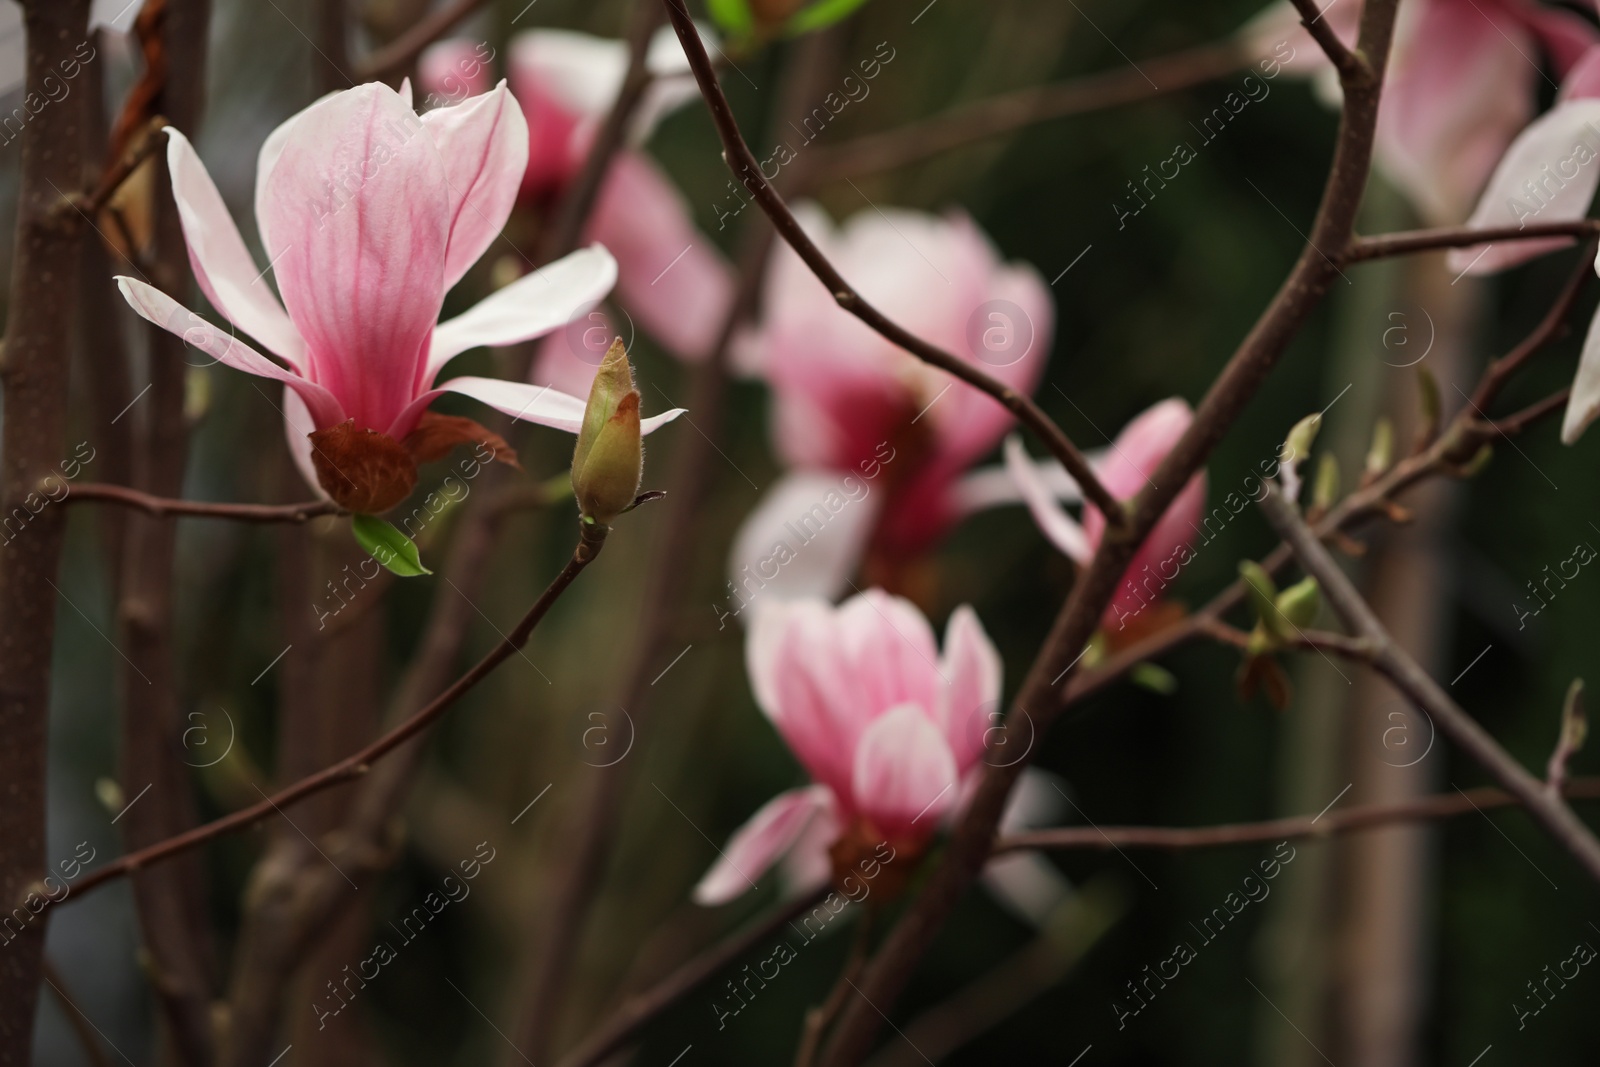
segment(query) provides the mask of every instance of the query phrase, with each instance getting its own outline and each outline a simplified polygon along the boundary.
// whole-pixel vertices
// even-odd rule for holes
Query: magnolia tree
[[[1333,885],[1294,858],[1350,831],[1400,843],[1328,908],[1418,919],[1425,837],[1393,828],[1513,806],[1540,863],[1559,866],[1572,933],[1530,978],[1460,1000],[1512,1005],[1483,1042],[1509,1050],[1591,962],[1600,841],[1571,805],[1600,786],[1567,770],[1585,740],[1580,680],[1488,729],[1464,671],[1383,585],[1368,547],[1457,515],[1437,483],[1476,478],[1560,416],[1560,444],[1577,448],[1600,407],[1600,332],[1589,326],[1574,366],[1558,346],[1582,303],[1600,235],[1589,214],[1600,171],[1600,21],[1588,5],[1512,0],[1292,0],[1230,23],[1221,39],[1133,61],[1084,9],[1012,3],[993,29],[999,53],[1032,36],[1111,43],[1111,67],[939,109],[906,88],[937,83],[917,35],[964,12],[887,0],[633,0],[601,7],[324,1],[261,13],[205,0],[29,0],[0,7],[16,237],[5,309],[0,569],[0,1061],[254,1065],[393,1062],[859,1062],[1140,1061],[1139,1018],[1276,881]],[[1219,101],[1098,207],[1053,203],[1070,225],[1127,231],[1273,91],[1321,101],[1328,161],[1310,214],[1255,191],[1302,245],[1275,292],[1233,292],[1231,353],[1171,338],[1199,367],[1102,360],[1093,411],[1074,401],[1092,308],[1067,301],[1076,248],[1043,273],[963,210],[881,177],[1048,121],[1200,89]],[[1305,720],[1333,679],[1389,700],[1383,753],[1456,760],[1451,778],[1355,779],[1287,818],[1217,825],[1203,766],[1174,781],[1078,788],[1060,722],[1097,700],[1168,700],[1208,720],[1246,713]],[[1430,297],[1423,355],[1382,334],[1406,377],[1357,421],[1359,465],[1329,440],[1338,388],[1297,407],[1257,396],[1332,294],[1381,259]],[[1307,966],[1393,991],[1394,1012],[1316,1008],[1325,980],[1257,977],[1229,1011],[1269,1009],[1304,1042],[1272,1062],[1420,1063],[1427,968],[1384,946],[1427,939],[1348,922],[1380,947]],[[1131,924],[1149,874],[1130,852],[1249,851],[1198,924],[1095,971],[1091,949]],[[1538,324],[1474,377],[1480,276],[1514,269]],[[279,104],[209,51],[256,18],[304,55]],[[1583,529],[1576,549],[1513,596],[1519,632],[1595,558]],[[1194,815],[1181,825],[1104,825],[1090,816],[1155,788]],[[1074,982],[1070,1025],[1012,1027],[1014,1015]],[[1244,556],[1206,549],[1235,519],[1273,541]],[[1189,12],[1144,6],[1166,39],[1203,39]],[[1549,757],[1530,767],[1494,734],[1536,730]],[[1180,250],[1189,270],[1222,270],[1205,239]],[[1227,664],[1228,678],[1174,667],[1181,654]],[[1244,434],[1245,473],[1214,457]],[[117,916],[77,901],[123,893]]]

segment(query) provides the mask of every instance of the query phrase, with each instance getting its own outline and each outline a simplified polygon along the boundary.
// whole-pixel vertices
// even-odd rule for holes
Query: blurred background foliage
[[[804,776],[751,700],[739,628],[716,625],[730,536],[776,474],[762,388],[741,382],[732,389],[721,466],[697,530],[691,597],[675,622],[686,653],[659,682],[652,725],[617,765],[630,729],[605,696],[627,660],[660,507],[622,519],[602,558],[516,657],[448,714],[406,811],[406,855],[382,884],[363,887],[374,938],[483,840],[498,850],[464,906],[451,908],[362,994],[355,1015],[386,1063],[496,1063],[509,1051],[483,1018],[514,1019],[529,926],[570,846],[559,833],[587,775],[629,774],[623,829],[571,983],[561,1043],[583,1036],[616,1000],[771,903],[771,889],[714,912],[686,900],[723,838],[763,801]],[[1151,101],[1054,122],[818,192],[836,218],[881,205],[968,210],[1008,258],[1030,261],[1053,286],[1058,325],[1039,403],[1086,447],[1166,395],[1197,400],[1284,277],[1318,201],[1336,120],[1303,83],[1282,76],[1123,228],[1112,206],[1243,74]],[[1092,884],[1126,909],[1066,973],[942,1062],[1072,1063],[1186,1066],[1344,1062],[1342,988],[1384,988],[1394,977],[1340,951],[1357,868],[1342,842],[1297,844],[1297,863],[1122,1030],[1112,1004],[1273,850],[1250,846],[1175,854],[1072,852],[1056,862],[1077,887]],[[1233,651],[1199,644],[1169,658],[1172,693],[1122,683],[1073,710],[1035,753],[1073,796],[1066,823],[1194,825],[1314,812],[1365,767],[1391,757],[1382,729],[1340,729],[1344,680],[1318,662],[1296,671],[1296,702],[1283,713],[1235,695]],[[1598,1039],[1589,973],[1519,1032],[1512,1002],[1579,939],[1600,943],[1600,908],[1577,868],[1518,813],[1456,819],[1414,838],[1423,895],[1397,904],[1421,974],[1392,1000],[1416,1039],[1393,1063],[1464,1066],[1493,1044],[1487,1063],[1592,1064]],[[1488,648],[1454,692],[1529,767],[1543,767],[1567,683],[1592,665],[1600,608],[1588,574],[1524,630],[1510,605],[1527,581],[1595,531],[1593,438],[1563,449],[1550,421],[1500,453],[1477,479],[1429,500],[1446,517],[1421,549],[1436,568],[1431,667],[1448,680]],[[842,30],[847,60],[888,41],[897,57],[821,143],[892,127],[991,94],[1123,65],[1225,36],[1256,12],[1252,2],[1061,4],[1032,0],[872,0]],[[1432,357],[1450,410],[1486,359],[1515,342],[1544,311],[1574,255],[1550,257],[1492,283],[1441,284],[1442,259],[1352,269],[1208,464],[1212,502],[1236,488],[1298,418],[1334,402],[1322,443],[1341,452],[1349,486],[1377,411],[1407,416],[1414,378],[1382,343],[1392,313],[1454,301],[1458,351]],[[201,521],[181,526],[178,584],[184,701],[220,732],[224,708],[240,736],[230,774],[272,777],[278,671],[256,678],[284,647],[284,616],[316,609],[284,598],[276,572],[283,531]],[[120,848],[95,782],[115,775],[114,652],[107,575],[92,512],[74,511],[61,610],[53,717],[50,855],[64,857],[85,839],[105,858]],[[216,0],[202,154],[247,233],[256,150],[270,128],[314,98],[319,58],[299,27],[315,24],[309,0]],[[1016,507],[973,517],[937,552],[933,620],[970,601],[1001,649],[1011,694],[1073,579],[1070,567]],[[714,982],[648,1029],[634,1063],[732,1064],[787,1062],[805,1010],[830,988],[848,940],[834,935],[807,952],[725,1030],[716,1029]],[[153,1027],[125,883],[54,914],[48,951],[92,1019],[137,1062],[147,1062]],[[293,500],[306,495],[285,461],[279,417],[242,376],[207,368],[185,495],[211,500]],[[937,942],[894,1018],[903,1025],[1032,943],[1039,934],[975,891]],[[574,519],[565,503],[508,522],[467,652],[486,651],[558,568],[570,547]],[[731,250],[736,228],[716,229],[727,177],[702,107],[670,116],[650,145],[693,205],[700,227]],[[464,27],[504,53],[508,33],[535,24],[622,36],[629,6],[617,0],[497,2]],[[1197,606],[1273,543],[1265,524],[1249,509],[1200,551],[1175,588]],[[390,586],[384,642],[369,670],[387,687],[412,652],[431,598],[457,595],[435,578]],[[236,929],[243,879],[263,840],[259,831],[225,839],[206,853],[217,929]],[[788,41],[738,60],[745,76],[723,79],[748,132],[762,127]],[[644,338],[635,349],[648,411],[682,400],[686,371]],[[535,427],[515,440],[530,480],[561,473],[572,439]],[[1572,338],[1540,358],[1509,401],[1528,401],[1565,383],[1577,351]],[[1440,742],[1426,759],[1426,780],[1437,790],[1481,784],[1485,776]],[[80,1063],[58,1002],[45,999],[38,1063]],[[1417,224],[1379,181],[1364,212],[1367,231]],[[690,426],[682,423],[651,439],[644,484],[656,487]],[[242,778],[196,776],[208,817],[227,810]],[[13,217],[18,152],[0,149],[0,222]],[[441,559],[451,533],[447,517],[424,537],[424,553]],[[486,290],[482,268],[452,296],[447,314]],[[124,55],[107,67],[117,92],[133,71]],[[1312,729],[1312,705],[1335,708],[1332,728]],[[94,437],[80,398],[72,441]],[[890,1032],[884,1062],[912,1060]],[[300,1014],[327,974],[289,1003]],[[1591,751],[1574,760],[1575,774],[1600,767]]]

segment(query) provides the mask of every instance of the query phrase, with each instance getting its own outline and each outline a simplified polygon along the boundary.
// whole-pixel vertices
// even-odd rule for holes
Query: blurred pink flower
[[[1401,5],[1380,108],[1375,157],[1377,164],[1433,225],[1454,224],[1464,219],[1507,147],[1534,115],[1541,77],[1537,62],[1541,48],[1564,77],[1588,48],[1600,41],[1600,31],[1572,12],[1526,0],[1409,0]],[[1245,28],[1254,55],[1271,56],[1279,41],[1288,41],[1294,56],[1283,69],[1317,77],[1326,97],[1338,99],[1337,79],[1321,50],[1299,24],[1299,15],[1290,4],[1280,0]],[[1361,8],[1359,0],[1340,0],[1324,5],[1326,21],[1347,44],[1354,44]]]
[[[776,451],[792,470],[771,487],[736,539],[731,569],[736,587],[744,587],[748,567],[761,577],[764,596],[833,595],[841,592],[871,547],[874,556],[905,563],[940,539],[963,511],[957,484],[970,466],[996,445],[1014,419],[992,398],[901,350],[842,309],[787,245],[773,251],[759,324],[739,344],[742,368],[763,378],[771,390]],[[1018,391],[1033,391],[1050,351],[1054,313],[1048,289],[1031,265],[1004,262],[982,232],[962,213],[939,217],[900,209],[865,210],[837,228],[815,204],[801,203],[794,212],[809,236],[867,300],[912,333],[963,357]],[[795,526],[823,504],[833,516],[824,535],[796,544]],[[761,568],[780,542],[795,550],[795,560],[779,574]],[[841,496],[852,501],[849,514],[826,502]]]
[[[1146,595],[1158,592],[1176,575],[1163,573],[1162,566],[1187,550],[1204,506],[1207,479],[1201,470],[1185,485],[1138,549],[1101,621],[1103,626],[1119,625],[1148,605]],[[1149,483],[1149,479],[1192,422],[1193,414],[1187,402],[1173,397],[1150,407],[1126,425],[1106,451],[1093,458],[1096,474],[1118,500],[1129,500]],[[1037,524],[1055,546],[1080,565],[1088,563],[1104,534],[1106,520],[1097,508],[1085,504],[1081,526],[1061,506],[1016,437],[1006,441],[1006,464]],[[1146,571],[1155,571],[1156,589],[1149,588]]]
[[[195,278],[215,309],[285,363],[283,367],[136,278],[117,279],[124,296],[138,313],[230,367],[283,382],[291,444],[309,479],[351,510],[379,512],[400,501],[415,481],[415,464],[486,432],[468,420],[429,415],[427,406],[446,391],[465,394],[522,419],[576,432],[583,418],[584,399],[521,383],[463,376],[435,386],[436,376],[453,356],[474,346],[510,344],[546,333],[605,296],[615,278],[615,263],[605,249],[594,245],[519,280],[454,319],[437,322],[445,294],[497,237],[514,201],[527,153],[526,128],[506,87],[456,106],[416,116],[408,96],[373,82],[325,97],[281,125],[261,146],[255,202],[258,229],[284,303],[280,304],[249,254],[212,180],[182,133],[169,128],[168,165]],[[644,422],[650,430],[676,416],[671,412]]]
[[[901,878],[942,820],[956,810],[980,759],[1001,691],[1001,660],[970,607],[960,607],[949,617],[942,654],[923,614],[907,601],[873,589],[835,606],[811,599],[768,604],[755,615],[746,642],[747,667],[757,702],[816,784],[784,792],[767,803],[737,831],[694,891],[695,901],[710,906],[742,894],[781,857],[810,884],[821,884],[830,869],[844,873],[885,844],[897,858]]]
[[[605,245],[618,259],[617,299],[650,334],[681,359],[694,360],[707,356],[732,299],[732,272],[713,242],[695,229],[687,202],[649,156],[634,147],[619,152],[603,183],[586,226],[585,238]],[[627,66],[627,43],[564,30],[540,30],[521,33],[510,44],[508,80],[527,121],[530,148],[521,186],[523,202],[548,207],[581,171],[594,136],[621,89]],[[671,30],[663,30],[651,43],[647,61],[654,76],[629,133],[632,144],[643,142],[663,115],[698,95],[682,49]],[[476,47],[457,39],[433,45],[421,58],[420,76],[424,90],[447,97],[481,91],[487,74],[467,76],[479,67]],[[561,378],[574,368],[550,367],[550,361],[582,363],[579,353],[563,352],[559,339],[541,355],[542,380]],[[598,353],[586,365],[598,365]]]

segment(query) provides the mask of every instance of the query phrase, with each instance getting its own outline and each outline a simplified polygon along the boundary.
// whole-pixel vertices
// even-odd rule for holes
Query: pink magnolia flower
[[[1570,221],[1586,217],[1600,179],[1600,46],[1597,42],[1570,68],[1551,109],[1526,126],[1507,147],[1466,225],[1470,228],[1524,227],[1530,223]],[[1573,243],[1572,238],[1554,238],[1491,243],[1450,250],[1447,267],[1455,273],[1489,274],[1514,266]]]
[[[837,606],[810,599],[768,604],[755,614],[746,643],[747,666],[757,702],[815,783],[783,793],[767,803],[735,833],[693,893],[699,904],[720,904],[741,894],[782,857],[806,884],[821,884],[831,869],[844,874],[865,859],[894,857],[900,879],[944,818],[955,811],[980,760],[1001,692],[1001,660],[970,607],[957,608],[948,622],[942,654],[925,616],[907,601],[872,589]]]
[[[1563,76],[1600,37],[1594,27],[1573,13],[1528,0],[1409,0],[1402,4],[1385,79],[1375,150],[1376,163],[1433,225],[1461,222],[1512,140],[1534,115],[1541,77],[1536,59],[1542,49]],[[1317,76],[1327,96],[1337,99],[1337,81],[1321,49],[1299,25],[1299,13],[1287,2],[1275,3],[1245,29],[1247,38],[1261,55],[1272,55],[1279,42],[1287,41],[1293,58],[1282,65],[1291,72]],[[1359,0],[1324,4],[1326,21],[1347,44],[1354,44],[1361,7]]]
[[[551,331],[604,296],[615,280],[615,263],[603,247],[592,246],[524,277],[454,319],[437,322],[445,294],[498,236],[518,190],[527,154],[526,128],[507,89],[417,117],[408,96],[372,82],[330,95],[292,117],[267,138],[259,157],[255,204],[258,230],[284,302],[276,298],[258,270],[209,175],[183,134],[169,128],[168,163],[195,279],[216,310],[283,362],[279,364],[137,278],[118,278],[123,295],[138,313],[232,368],[285,383],[285,421],[310,435],[289,434],[308,477],[347,509],[377,513],[401,501],[416,481],[416,463],[437,457],[460,440],[489,440],[498,452],[504,444],[471,421],[432,415],[427,406],[446,391],[465,394],[522,419],[576,432],[582,423],[584,399],[530,385],[471,376],[434,384],[448,360],[471,347],[514,343]],[[646,433],[676,416],[676,410],[644,421]]]
[[[1203,470],[1196,473],[1175,498],[1135,554],[1102,618],[1102,626],[1120,631],[1176,577],[1178,568],[1188,561],[1189,546],[1205,502],[1206,478]],[[1192,422],[1193,414],[1186,401],[1173,397],[1151,407],[1128,423],[1105,452],[1094,457],[1095,471],[1110,493],[1120,500],[1130,499],[1149,484],[1149,479]],[[1006,442],[1006,463],[1022,497],[1042,531],[1055,546],[1080,565],[1088,563],[1105,532],[1106,520],[1097,508],[1085,504],[1081,526],[1060,506],[1053,491],[1023,450],[1020,442],[1015,437]]]
[[[680,358],[695,360],[707,356],[732,299],[732,272],[713,242],[695,228],[687,202],[646,153],[631,147],[617,154],[586,224],[586,238],[605,245],[618,260],[617,293],[621,303],[649,333]],[[627,68],[627,43],[564,30],[539,30],[520,33],[510,44],[508,80],[527,121],[530,148],[520,196],[525,205],[548,207],[581,171],[595,134],[620,92]],[[698,95],[682,49],[669,28],[653,38],[646,62],[655,76],[629,132],[634,145],[644,141],[662,116]],[[432,46],[422,57],[419,73],[424,89],[449,99],[482,92],[488,76],[479,47],[457,39]],[[546,381],[594,367],[567,349],[566,338],[554,338],[541,355],[540,375]],[[581,367],[549,366],[566,360]]]
[[[837,306],[832,296],[786,245],[773,252],[760,323],[741,345],[740,362],[770,386],[776,451],[791,470],[770,489],[737,536],[730,568],[740,596],[834,596],[841,592],[866,555],[881,563],[905,563],[935,543],[963,513],[960,480],[970,466],[994,447],[1014,420],[995,400],[905,352]],[[964,214],[939,217],[903,210],[866,210],[837,228],[816,205],[803,203],[794,212],[810,237],[867,299],[904,328],[972,362],[1020,392],[1031,392],[1043,370],[1052,342],[1053,308],[1047,288],[1032,266],[1003,263],[992,244]]]

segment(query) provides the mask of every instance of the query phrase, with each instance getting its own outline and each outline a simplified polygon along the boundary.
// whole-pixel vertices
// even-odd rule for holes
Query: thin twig
[[[1563,388],[1504,418],[1478,423],[1486,432],[1498,437],[1511,437],[1519,434],[1532,424],[1557,411],[1563,410],[1567,405],[1571,390],[1569,386]]]
[[[1471,399],[1472,406],[1480,411],[1486,411],[1509,379],[1525,362],[1564,333],[1567,318],[1594,273],[1595,252],[1600,245],[1600,237],[1591,236],[1580,253],[1573,271],[1564,287],[1541,321],[1529,335],[1511,351],[1489,365]]]
[[[1526,806],[1537,821],[1582,864],[1591,877],[1600,883],[1600,841],[1560,798],[1549,795],[1540,780],[1525,769],[1476,722],[1394,640],[1318,538],[1277,490],[1270,486],[1259,503],[1270,524],[1290,546],[1301,566],[1317,579],[1324,595],[1349,628],[1372,642],[1369,654],[1359,658],[1381,672],[1448,736]]]
[[[516,627],[484,657],[449,688],[401,724],[351,756],[302,779],[257,804],[122,857],[81,879],[71,900],[111,880],[258,821],[312,794],[369,773],[372,763],[428,728],[453,704],[523,646],[552,605],[602,549],[607,530],[602,526],[582,523],[580,541],[572,557]]]
[[[126,487],[100,483],[88,483],[72,486],[68,495],[62,498],[61,503],[84,502],[110,503],[132,508],[158,518],[192,517],[262,523],[302,523],[321,516],[342,513],[340,508],[330,501],[313,501],[284,505],[265,505],[200,502],[157,496]]]
[[[1343,77],[1349,78],[1371,77],[1372,71],[1366,61],[1342,42],[1324,17],[1325,11],[1319,8],[1315,0],[1290,0],[1302,17],[1301,24],[1316,42]]]
[[[959,357],[921,339],[891,321],[857,292],[815,245],[765,176],[744,138],[692,20],[681,0],[662,0],[686,54],[724,148],[724,161],[757,201],[782,238],[828,288],[837,304],[894,344],[993,397],[1036,434],[1079,485],[1085,497],[1102,512],[1113,529],[1126,527],[1126,508],[1101,483],[1083,455],[1059,426],[1031,399]]]
[[[43,977],[63,1006],[63,1012],[86,1057],[93,1067],[112,1067],[112,1063],[101,1044],[101,1037],[68,991],[68,982],[47,955],[43,960]]]
[[[1520,799],[1496,787],[1483,787],[1447,794],[1410,798],[1399,802],[1364,805],[1324,813],[1255,822],[1193,827],[1110,826],[1057,828],[1014,834],[998,840],[995,853],[1034,849],[1099,851],[1113,849],[1143,848],[1176,851],[1303,838],[1322,838],[1399,823],[1445,819],[1478,810],[1525,806]],[[1577,799],[1600,799],[1600,778],[1581,778],[1565,783],[1564,796]]]
[[[871,941],[873,910],[869,905],[859,916],[847,957],[833,988],[822,1003],[806,1012],[802,1033],[793,1067],[812,1067],[824,1036],[853,992],[867,959]]]
[[[371,55],[357,67],[355,81],[385,80],[398,74],[414,62],[421,52],[453,28],[456,24],[482,6],[485,0],[455,0],[455,2],[428,15],[394,40]]]
[[[1525,224],[1519,227],[1472,228],[1463,226],[1409,231],[1357,238],[1335,257],[1341,266],[1369,260],[1451,248],[1469,247],[1485,243],[1558,237],[1584,238],[1600,233],[1600,219],[1581,219],[1577,220]]]
[[[819,889],[780,906],[767,916],[719,942],[679,967],[668,976],[646,990],[630,997],[598,1028],[576,1048],[558,1062],[558,1067],[595,1067],[608,1061],[630,1041],[644,1026],[744,954],[771,937],[780,929],[814,906],[825,894]]]
[[[883,171],[912,163],[970,143],[1011,132],[1036,123],[1091,112],[1166,95],[1212,81],[1242,67],[1249,59],[1236,39],[1230,39],[1165,56],[1140,61],[1138,65],[1089,74],[1053,85],[1025,89],[962,105],[947,112],[883,132],[864,135],[831,147],[817,148],[811,185]]]

